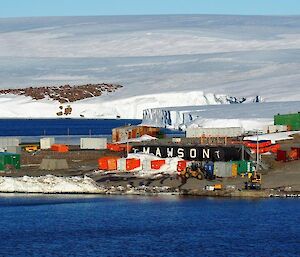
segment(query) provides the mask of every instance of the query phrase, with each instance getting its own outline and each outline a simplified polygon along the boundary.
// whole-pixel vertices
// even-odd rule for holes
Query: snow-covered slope
[[[241,98],[245,97],[249,103],[257,96],[261,96],[264,101],[296,101],[300,99],[299,83],[300,79],[300,16],[283,17],[259,16],[228,16],[196,15],[174,16],[72,17],[61,17],[6,19],[0,19],[0,88],[5,88],[48,85],[97,83],[103,82],[120,84],[125,87],[112,94],[72,103],[73,112],[71,117],[105,117],[142,118],[142,109],[171,106],[184,106],[214,104],[219,104],[228,96]],[[59,104],[54,101],[33,101],[28,98],[5,95],[0,97],[1,108],[0,117],[55,117]]]

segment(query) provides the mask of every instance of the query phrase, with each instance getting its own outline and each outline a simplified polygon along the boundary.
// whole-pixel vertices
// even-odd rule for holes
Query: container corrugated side
[[[200,136],[211,137],[237,137],[242,135],[244,131],[243,128],[239,127],[230,127],[228,128],[187,128],[186,133],[186,137],[189,138],[202,137]]]
[[[117,162],[117,169],[120,171],[126,171],[126,159],[124,158],[120,158],[122,159],[118,159]]]
[[[55,145],[55,138],[51,137],[52,138],[41,138],[40,141],[40,149],[45,150],[47,149],[51,149],[51,147],[54,143]]]
[[[0,137],[0,148],[6,148],[8,146],[19,146],[20,142],[20,139],[12,137]]]
[[[107,147],[107,138],[81,138],[80,141],[80,147],[81,149],[92,150],[97,150],[106,149]]]
[[[215,162],[214,165],[214,175],[217,177],[224,177],[224,178],[228,177],[232,177],[232,163],[228,162]]]
[[[19,154],[21,153],[21,147],[19,146],[7,146],[6,151],[6,152],[10,153]]]

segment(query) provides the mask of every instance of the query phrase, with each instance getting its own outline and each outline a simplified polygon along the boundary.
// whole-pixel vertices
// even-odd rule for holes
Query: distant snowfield
[[[73,112],[71,117],[106,118],[142,118],[144,109],[175,106],[179,107],[188,106],[218,105],[228,103],[225,99],[229,96],[246,98],[249,104],[256,95],[261,96],[265,102],[287,102],[300,100],[300,16],[283,17],[261,16],[228,16],[196,15],[178,16],[86,17],[67,17],[0,19],[0,88],[69,84],[99,83],[103,82],[120,84],[125,87],[115,93],[72,103]],[[0,97],[0,117],[55,117],[59,106],[58,102],[48,100],[34,101],[26,97],[6,95]],[[277,109],[273,111],[264,112],[263,119],[271,119]],[[299,111],[298,105],[290,102],[289,112]],[[227,113],[227,108],[235,108],[234,113],[246,107],[226,107],[220,109]],[[251,111],[246,114],[242,112],[238,118],[243,118],[242,114],[251,115]],[[213,114],[204,118],[214,118]]]

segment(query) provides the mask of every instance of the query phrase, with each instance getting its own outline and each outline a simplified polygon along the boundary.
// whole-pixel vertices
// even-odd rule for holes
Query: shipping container
[[[126,171],[126,158],[121,158],[117,160],[117,169],[120,171]]]
[[[133,170],[137,168],[141,167],[141,163],[140,159],[130,158],[131,159],[126,159],[126,170],[129,171]]]
[[[287,151],[282,150],[278,150],[277,152],[277,156],[276,160],[279,161],[281,161],[286,162],[287,160]]]
[[[232,163],[232,177],[237,177],[238,173],[238,164],[234,163]]]
[[[92,150],[97,150],[106,149],[107,147],[107,138],[81,138],[80,141],[80,147],[81,149]]]
[[[290,114],[285,114],[283,115],[279,114],[274,116],[274,125],[285,125],[289,127],[291,131],[292,130],[300,130],[300,112],[296,113]]]
[[[54,151],[64,153],[69,151],[69,147],[67,145],[59,144],[55,144],[51,146],[51,150]]]
[[[142,169],[145,171],[150,171],[151,169],[151,160],[145,159],[144,161],[143,159],[142,165]]]
[[[244,131],[243,128],[239,127],[219,128],[203,128],[199,127],[197,128],[187,128],[186,133],[186,137],[189,138],[211,137],[237,137],[243,135]]]
[[[152,160],[151,163],[151,169],[158,170],[165,164],[165,160]]]
[[[286,125],[272,125],[268,126],[268,133],[273,133],[284,132],[288,131],[288,126]]]
[[[236,161],[232,162],[232,165],[235,166],[231,168],[233,169],[237,168],[237,174],[239,175],[247,173],[251,173],[253,172],[253,168],[254,166],[253,162],[244,160],[240,160],[242,161]],[[234,172],[235,174],[235,171]]]
[[[21,154],[21,147],[19,146],[7,146],[5,150],[6,150],[6,152],[10,153]]]
[[[55,138],[51,137],[52,138],[41,138],[40,141],[40,149],[45,150],[47,149],[51,149],[51,147],[54,143],[55,145]]]
[[[109,156],[111,157],[102,157],[98,159],[98,166],[100,170],[117,170],[117,164],[119,157]]]
[[[215,162],[214,165],[214,175],[217,177],[224,177],[224,178],[228,177],[232,177],[232,163],[228,162]]]
[[[126,151],[130,152],[132,148],[132,146],[128,144],[129,145],[125,144],[107,144],[107,149],[111,151],[117,152],[121,152],[123,151],[128,152]]]
[[[9,146],[19,146],[20,144],[20,139],[12,137],[0,137],[0,148],[5,148]]]
[[[0,155],[0,171],[12,170],[16,169],[20,169],[20,155],[18,154],[9,153],[5,153],[1,152]]]

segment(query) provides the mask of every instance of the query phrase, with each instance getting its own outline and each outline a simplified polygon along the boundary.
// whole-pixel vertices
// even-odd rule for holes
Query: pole
[[[68,127],[67,131],[68,137],[67,135],[68,139],[67,142],[68,140],[68,145],[70,145],[70,129]]]
[[[127,149],[127,158],[129,154],[129,146],[128,137],[127,139],[127,144],[126,149],[127,147],[126,151]]]
[[[256,131],[257,135],[257,148],[256,163],[256,173],[258,171],[259,165],[259,143],[258,130]]]

